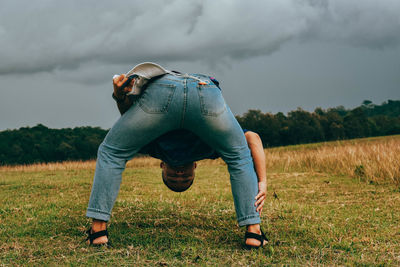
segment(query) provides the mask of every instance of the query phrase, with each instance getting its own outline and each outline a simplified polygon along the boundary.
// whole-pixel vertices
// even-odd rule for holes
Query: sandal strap
[[[264,240],[269,241],[269,240],[266,236],[262,230],[261,228],[260,230],[262,235],[264,239]]]
[[[267,238],[262,230],[263,229],[260,229],[261,233],[261,235],[254,233],[250,232],[246,232],[245,235],[245,240],[249,238],[252,238],[257,240],[260,241],[260,246],[258,247],[262,247],[264,243],[264,239],[265,241],[269,241],[268,238]]]
[[[108,231],[106,230],[99,231],[94,233],[91,233],[91,229],[90,229],[87,231],[88,235],[87,240],[90,240],[90,244],[92,244],[94,240],[98,238],[103,236],[107,236],[108,238]]]
[[[257,233],[246,232],[245,235],[245,239],[250,239],[248,238],[256,239],[261,242],[261,246],[262,245],[264,240],[264,236],[263,235],[255,234]]]

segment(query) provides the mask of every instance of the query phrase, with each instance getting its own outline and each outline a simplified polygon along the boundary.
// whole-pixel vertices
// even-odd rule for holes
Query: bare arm
[[[134,80],[126,87],[122,89],[121,87],[127,79],[124,74],[123,74],[113,79],[113,85],[114,91],[113,93],[115,97],[118,101],[117,100],[117,105],[121,115],[125,113],[132,105],[133,103],[132,101],[126,94],[132,91],[132,87],[134,82]]]
[[[255,169],[258,179],[258,185],[259,191],[255,199],[256,199],[255,206],[257,207],[257,211],[261,213],[264,203],[266,196],[267,185],[266,170],[266,162],[265,155],[261,139],[257,133],[249,131],[246,131],[245,135],[253,160]]]

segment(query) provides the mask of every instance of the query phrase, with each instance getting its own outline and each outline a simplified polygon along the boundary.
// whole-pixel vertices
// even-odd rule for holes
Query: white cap
[[[137,74],[136,75],[149,79],[165,74],[169,73],[170,72],[159,65],[155,63],[149,62],[145,62],[137,65],[126,74],[126,78],[127,77]]]

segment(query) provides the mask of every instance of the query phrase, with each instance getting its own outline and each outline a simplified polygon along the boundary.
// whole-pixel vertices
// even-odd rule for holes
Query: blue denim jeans
[[[260,223],[260,217],[254,205],[256,196],[258,192],[258,182],[249,148],[242,130],[223,98],[220,90],[206,76],[194,74],[198,78],[209,81],[208,85],[200,85],[198,80],[186,77],[179,77],[167,74],[151,83],[138,100],[120,118],[110,130],[99,148],[93,185],[87,211],[87,217],[106,221],[110,219],[111,211],[119,191],[122,174],[126,164],[142,147],[161,135],[172,130],[181,128],[189,130],[195,133],[206,143],[215,149],[226,163],[230,174],[231,187],[239,226]]]

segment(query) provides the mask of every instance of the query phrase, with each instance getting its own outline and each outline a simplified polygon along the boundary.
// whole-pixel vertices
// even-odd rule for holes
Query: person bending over
[[[88,239],[91,244],[101,244],[108,243],[108,234],[106,228],[106,223],[110,218],[112,209],[119,191],[122,173],[128,160],[132,159],[134,155],[144,150],[150,150],[150,155],[160,152],[157,156],[163,160],[161,164],[163,181],[171,189],[175,191],[184,191],[193,183],[196,160],[220,156],[228,166],[237,219],[239,226],[246,226],[245,241],[246,246],[250,248],[259,247],[265,244],[267,240],[260,227],[260,215],[266,195],[265,161],[261,142],[257,134],[250,132],[244,133],[225,102],[218,86],[207,75],[195,74],[180,76],[166,74],[151,82],[140,96],[134,99],[126,95],[132,88],[133,80],[129,87],[121,88],[127,79],[123,74],[113,80],[114,89],[113,97],[117,102],[121,116],[110,130],[99,148],[94,179],[86,216],[93,219],[92,226],[88,231]],[[207,146],[205,150],[193,157],[187,162],[177,160],[176,155],[162,155],[163,151],[150,149],[157,149],[167,135],[167,143],[171,144],[169,138],[175,138],[180,131],[184,138],[193,134],[194,138],[199,142]],[[185,153],[185,149],[176,151]]]

